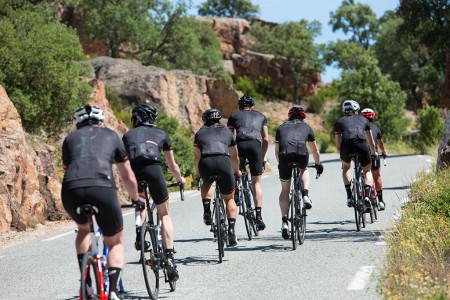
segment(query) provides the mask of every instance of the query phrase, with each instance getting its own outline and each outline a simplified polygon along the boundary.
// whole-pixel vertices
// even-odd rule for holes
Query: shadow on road
[[[409,185],[404,185],[406,186],[389,187],[383,187],[383,190],[402,190],[409,189],[412,187]]]
[[[210,265],[214,265],[219,263],[218,260],[218,255],[211,255],[207,256],[190,256],[183,258],[176,258],[176,262],[177,264],[181,264],[187,266],[193,266]]]

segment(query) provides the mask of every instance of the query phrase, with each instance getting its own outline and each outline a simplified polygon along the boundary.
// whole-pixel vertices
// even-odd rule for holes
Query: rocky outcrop
[[[194,131],[202,125],[201,116],[204,111],[211,107],[219,108],[226,117],[237,110],[237,101],[240,95],[224,81],[194,74],[190,72],[177,70],[169,71],[151,66],[144,66],[134,61],[107,57],[99,57],[87,62],[92,68],[95,78],[104,82],[122,99],[126,101],[128,105],[135,105],[139,103],[148,103],[164,111],[171,117],[175,117],[183,124],[191,124]]]
[[[56,156],[54,147],[30,141],[23,130],[20,117],[12,102],[8,97],[4,88],[0,86],[0,214],[0,232],[13,228],[17,230],[24,230],[29,226],[42,222],[48,219],[54,220],[64,218],[62,207],[59,195],[60,191],[60,183],[53,162]]]

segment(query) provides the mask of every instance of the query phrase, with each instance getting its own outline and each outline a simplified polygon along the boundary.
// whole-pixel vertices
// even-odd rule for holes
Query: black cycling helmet
[[[105,117],[102,110],[98,107],[97,106],[85,105],[86,106],[79,107],[74,114],[75,122],[77,128],[79,128],[87,125],[98,124],[105,121]]]
[[[216,109],[212,108],[205,111],[202,116],[202,120],[205,126],[209,126],[213,124],[218,123],[222,117],[222,115],[220,111]]]
[[[254,105],[254,101],[252,97],[247,95],[245,95],[241,97],[238,102],[239,107],[253,107]]]
[[[132,113],[131,122],[136,121],[137,125],[138,126],[147,125],[151,125],[156,121],[158,114],[158,110],[152,106],[144,103],[145,104],[140,104],[136,106],[132,109]]]
[[[301,107],[291,107],[288,113],[289,120],[300,119],[305,119],[306,115],[305,110]]]

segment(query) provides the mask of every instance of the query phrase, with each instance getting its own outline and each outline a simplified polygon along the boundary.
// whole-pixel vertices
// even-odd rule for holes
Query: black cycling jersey
[[[310,126],[302,120],[294,120],[290,121],[287,121],[280,126],[279,127],[276,132],[275,142],[279,144],[279,156],[309,155],[309,153],[306,144],[307,140],[309,142],[315,141],[315,137],[313,132]]]
[[[202,157],[217,155],[223,155],[230,156],[229,151],[229,147],[236,145],[236,143],[233,136],[226,126],[219,124],[214,124],[210,126],[202,126],[199,131],[195,135],[194,142],[194,146],[199,148]]]
[[[352,141],[357,141],[366,140],[366,136],[365,131],[370,129],[369,121],[364,117],[358,114],[353,115],[345,116],[339,119],[335,122],[334,129],[336,133],[342,133],[341,142]]]
[[[97,186],[116,188],[112,168],[113,161],[119,163],[124,162],[128,159],[124,146],[118,135],[113,131],[107,128],[101,128],[92,124],[91,126],[85,126],[69,134],[64,140],[62,148],[62,154],[63,168],[66,170],[64,176],[62,186],[66,189]]]
[[[133,170],[137,168],[143,167],[149,164],[161,163],[161,150],[168,151],[172,149],[171,141],[167,133],[163,130],[155,126],[139,126],[127,132],[122,138],[127,152],[128,153]]]
[[[378,153],[378,141],[382,139],[382,135],[381,130],[379,127],[379,126],[372,122],[370,122],[369,125],[371,129],[373,138],[374,138],[375,145],[375,149]]]
[[[263,126],[267,126],[267,120],[265,116],[261,113],[255,110],[241,110],[231,115],[229,119],[227,124],[228,128],[236,130],[236,141],[238,142],[248,140],[257,140],[262,143],[262,136]]]

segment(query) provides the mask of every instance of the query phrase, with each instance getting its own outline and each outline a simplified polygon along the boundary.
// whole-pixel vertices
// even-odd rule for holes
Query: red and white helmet
[[[373,110],[369,108],[366,108],[362,110],[360,114],[370,120],[374,120],[375,119],[375,115],[376,115],[374,111]]]

